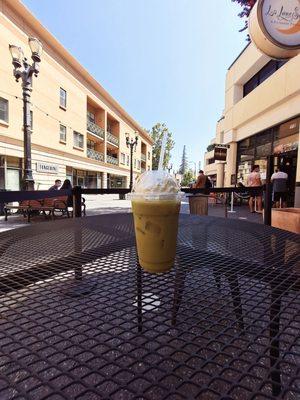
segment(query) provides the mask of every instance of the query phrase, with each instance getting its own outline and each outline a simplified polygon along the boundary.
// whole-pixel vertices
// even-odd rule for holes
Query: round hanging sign
[[[273,58],[282,59],[293,57],[300,53],[300,0],[258,0],[250,13],[249,22],[249,33],[252,40],[259,50]]]

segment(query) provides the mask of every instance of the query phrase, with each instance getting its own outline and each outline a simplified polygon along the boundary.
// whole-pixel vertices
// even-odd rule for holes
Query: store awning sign
[[[268,56],[277,59],[284,59],[291,58],[300,53],[300,0],[258,0],[251,12],[249,19],[249,32],[251,39],[258,49]]]
[[[227,147],[215,146],[214,151],[214,159],[218,161],[225,161],[226,163],[227,153]]]

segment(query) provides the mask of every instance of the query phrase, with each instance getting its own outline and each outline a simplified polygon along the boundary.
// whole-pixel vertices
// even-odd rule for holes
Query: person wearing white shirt
[[[282,171],[281,171],[279,167],[276,172],[272,174],[271,179],[272,184],[273,182],[273,189],[275,205],[276,208],[282,207],[286,207],[287,198],[288,190],[288,174]]]

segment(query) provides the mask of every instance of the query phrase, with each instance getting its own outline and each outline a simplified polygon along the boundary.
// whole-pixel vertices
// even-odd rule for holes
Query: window
[[[66,142],[66,126],[65,126],[61,124],[60,125],[60,141],[65,142]]]
[[[33,112],[34,111],[30,110],[30,127],[32,131],[33,129]]]
[[[207,165],[213,164],[215,161],[215,159],[214,158],[210,158],[208,159],[207,160]]]
[[[60,88],[60,107],[64,108],[65,109],[66,109],[67,101],[67,92],[62,88]]]
[[[149,150],[148,152],[148,159],[149,161],[151,156]]]
[[[121,162],[120,160],[121,164],[125,164],[125,154],[123,153],[121,153]]]
[[[75,147],[82,148],[84,147],[84,136],[78,132],[74,131],[73,132],[73,144]]]
[[[272,60],[268,63],[249,80],[243,87],[244,97],[246,96],[258,86],[264,82],[266,80],[280,68],[288,61],[284,60],[278,61]]]
[[[129,155],[127,155],[126,159],[127,157],[127,159],[126,163],[128,167],[129,165]]]
[[[87,111],[87,118],[89,122],[95,123],[95,114],[93,112],[89,111]]]
[[[140,160],[137,160],[137,169],[141,170],[140,169],[141,167],[141,163]]]
[[[0,97],[0,120],[4,121],[4,122],[8,123],[8,100],[5,99]]]

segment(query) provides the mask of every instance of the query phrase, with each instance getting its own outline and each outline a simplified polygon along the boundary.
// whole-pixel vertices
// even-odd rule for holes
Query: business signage
[[[36,164],[36,171],[41,173],[45,173],[56,174],[58,173],[58,165],[56,164],[52,164],[38,161]]]
[[[225,161],[226,163],[227,153],[227,147],[223,147],[215,146],[214,151],[214,160],[221,161]]]
[[[249,32],[251,39],[260,51],[273,58],[284,59],[293,57],[300,53],[300,0],[258,0],[250,13],[249,22]]]

